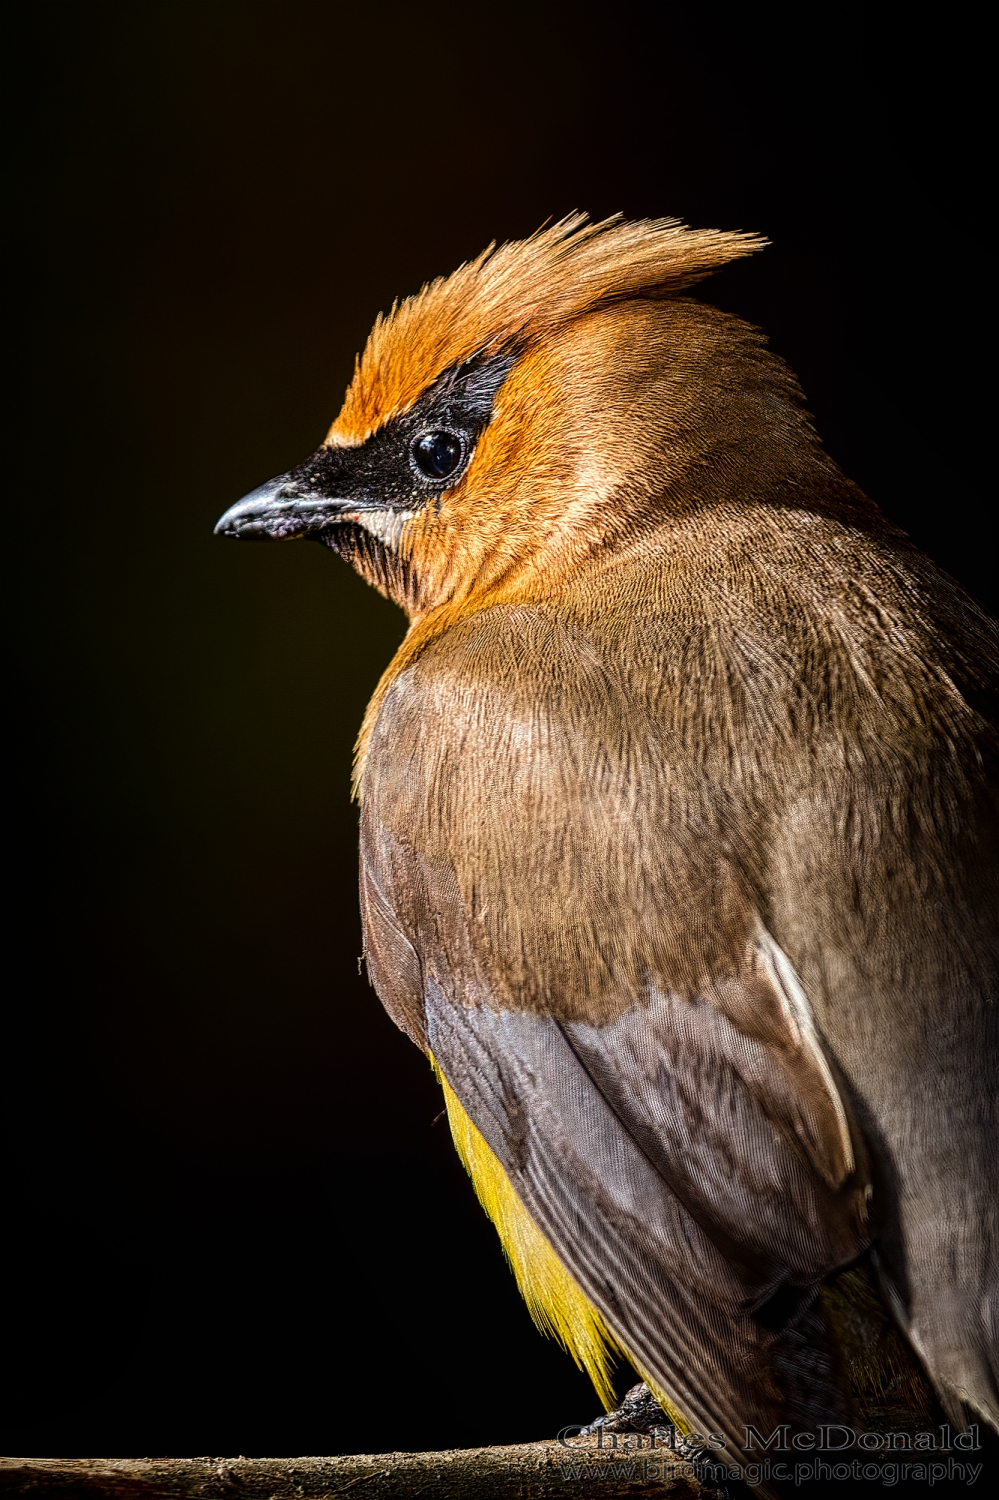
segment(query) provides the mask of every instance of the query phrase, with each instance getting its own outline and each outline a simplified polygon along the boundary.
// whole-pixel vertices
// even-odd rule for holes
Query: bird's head
[[[690,230],[675,220],[589,222],[577,214],[525,240],[491,248],[450,276],[433,282],[376,321],[339,415],[318,450],[300,466],[260,487],[228,510],[215,530],[236,539],[316,539],[350,559],[363,575],[417,619],[445,601],[483,601],[556,579],[583,556],[641,528],[643,511],[661,515],[671,489],[679,495],[720,445],[731,447],[732,412],[747,378],[732,374],[741,357],[759,365],[759,339],[746,326],[676,294],[729,260],[748,255],[766,242],[751,234]]]

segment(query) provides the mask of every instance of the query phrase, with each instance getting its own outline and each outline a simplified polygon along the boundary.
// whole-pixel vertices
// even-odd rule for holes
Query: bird
[[[613,1360],[627,1359],[678,1433],[732,1452],[752,1433],[814,1434],[821,1424],[855,1424],[861,1395],[943,1413],[956,1428],[997,1423],[994,876],[997,628],[977,604],[894,525],[824,451],[795,377],[758,329],[690,294],[714,270],[766,247],[759,233],[691,229],[675,218],[593,221],[579,212],[471,259],[377,317],[336,419],[315,454],[230,507],[215,530],[245,540],[314,539],[406,611],[410,628],[372,696],[358,739],[354,786],[360,801],[360,892],[367,971],[388,1014],[429,1058],[441,1082],[454,1140],[537,1324],[561,1340],[611,1409]]]

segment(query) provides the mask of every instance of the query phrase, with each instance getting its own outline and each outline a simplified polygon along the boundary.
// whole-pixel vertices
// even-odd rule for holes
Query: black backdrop
[[[242,492],[312,451],[332,417],[374,313],[496,238],[519,236],[574,207],[766,231],[774,247],[719,276],[702,294],[763,325],[799,374],[831,453],[938,560],[984,598],[987,589],[977,374],[985,239],[977,221],[973,54],[983,46],[954,11],[923,33],[914,11],[866,6],[739,7],[675,4],[7,3],[14,268],[7,283],[28,338],[8,367],[24,406],[8,449],[7,548],[18,772],[8,782],[15,821],[4,1067],[6,1212],[1,1447],[9,1453],[291,1454],[437,1447],[536,1438],[595,1412],[595,1399],[565,1356],[535,1333],[452,1150],[427,1064],[386,1019],[358,969],[355,816],[347,797],[351,745],[367,698],[403,632],[403,617],[319,547],[236,547],[212,538],[213,521]]]

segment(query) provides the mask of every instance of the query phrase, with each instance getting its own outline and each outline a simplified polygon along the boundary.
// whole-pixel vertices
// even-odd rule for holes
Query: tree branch
[[[121,1500],[294,1500],[416,1500],[571,1500],[606,1500],[622,1496],[669,1496],[671,1500],[718,1500],[718,1487],[697,1477],[688,1463],[666,1448],[628,1452],[567,1449],[551,1441],[492,1448],[321,1458],[256,1459],[183,1458],[139,1459],[0,1459],[0,1495],[85,1500],[98,1496]]]

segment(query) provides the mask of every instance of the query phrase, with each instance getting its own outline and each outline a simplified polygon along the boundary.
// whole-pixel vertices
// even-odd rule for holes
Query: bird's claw
[[[684,1458],[694,1461],[705,1451],[701,1445],[694,1445],[678,1430],[645,1382],[640,1382],[627,1391],[618,1408],[597,1418],[581,1430],[581,1435],[595,1435],[601,1432],[612,1433],[636,1432],[650,1434]]]

